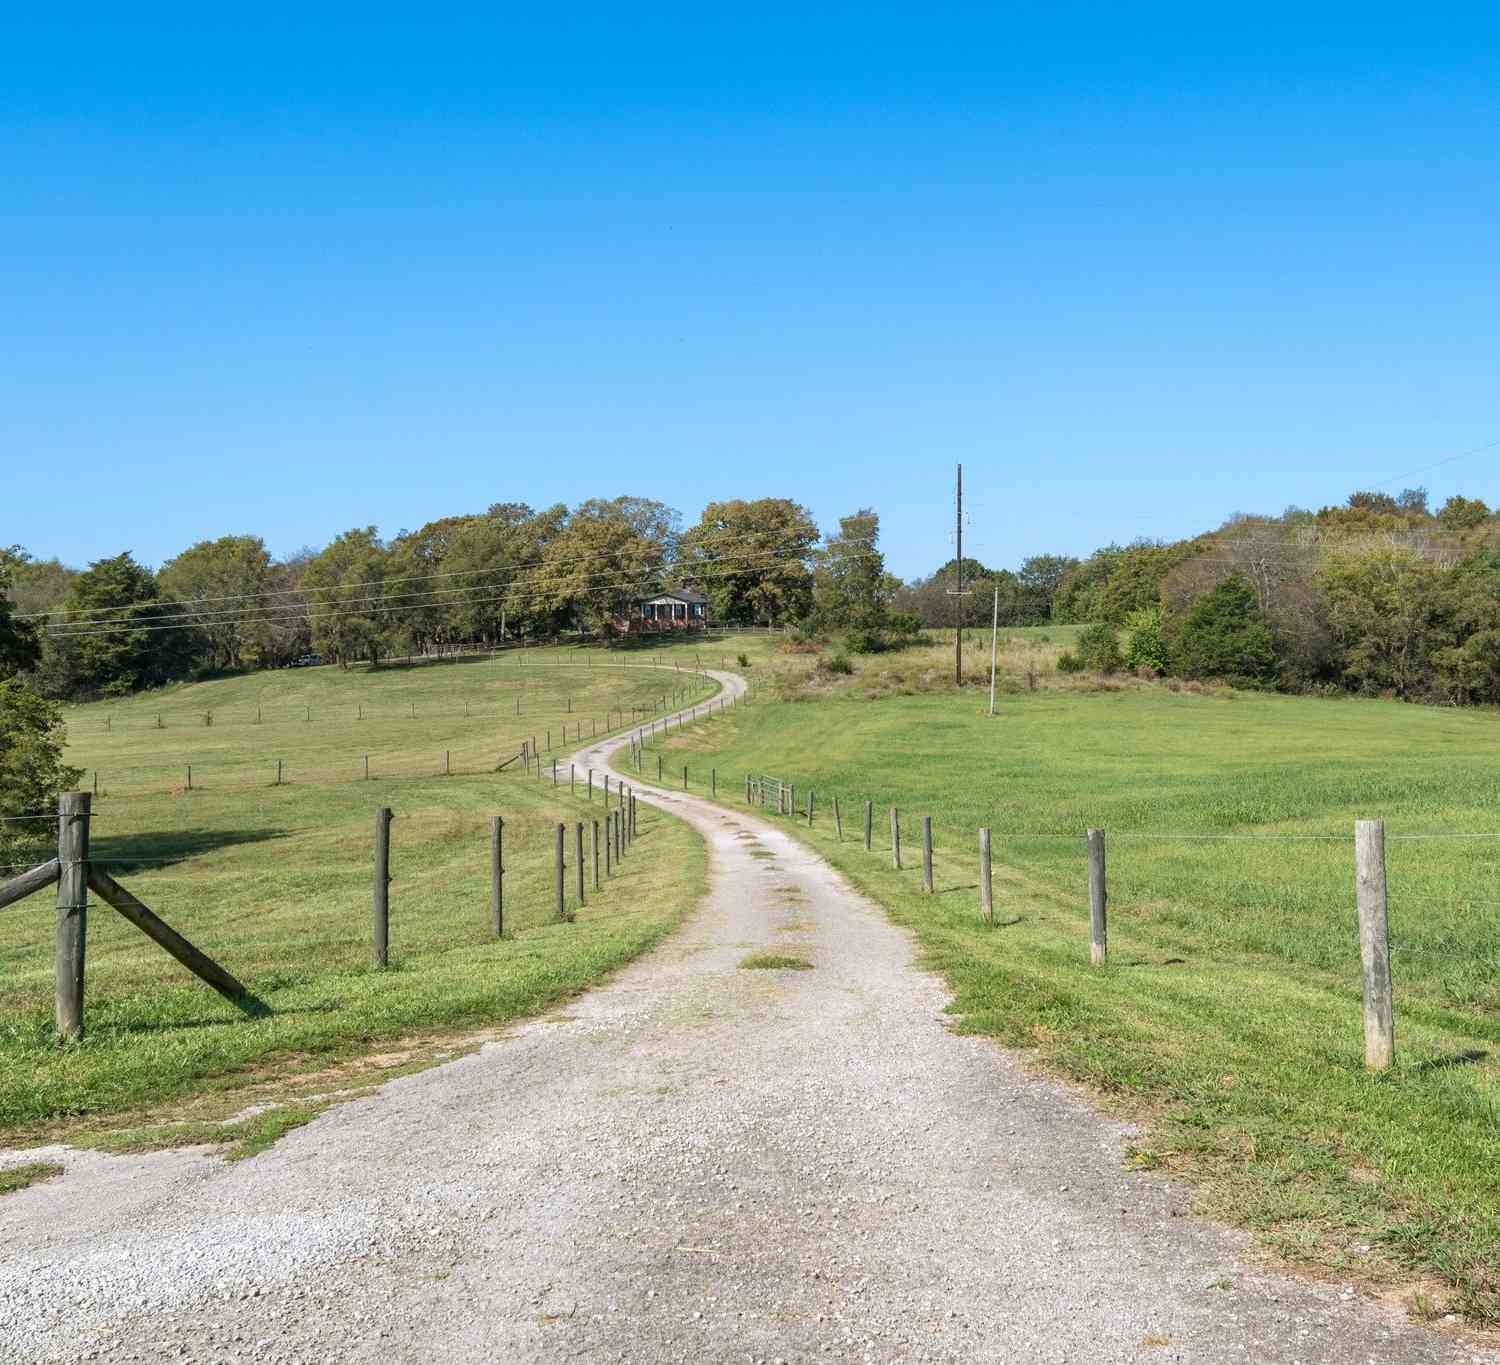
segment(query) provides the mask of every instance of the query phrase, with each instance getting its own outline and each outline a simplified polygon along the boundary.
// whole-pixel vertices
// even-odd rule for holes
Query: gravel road
[[[1415,1326],[1343,1286],[1306,1283],[1256,1269],[1244,1237],[1192,1217],[1182,1188],[1121,1165],[1127,1131],[985,1041],[948,1032],[941,983],[914,966],[911,941],[818,859],[766,821],[642,786],[710,841],[713,884],[703,907],[672,940],[598,989],[458,1061],[387,1084],[377,1096],[339,1105],[258,1158],[229,1167],[202,1151],[119,1158],[56,1148],[65,1176],[0,1200],[0,1358],[6,1361],[797,1362],[1390,1362],[1500,1361],[1500,1356]],[[741,970],[742,957],[770,944],[807,958],[813,970]],[[580,761],[600,769],[611,744],[598,743]],[[653,856],[644,837],[629,856]]]

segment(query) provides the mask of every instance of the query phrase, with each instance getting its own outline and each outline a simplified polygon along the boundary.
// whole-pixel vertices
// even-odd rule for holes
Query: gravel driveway
[[[1188,1216],[1185,1192],[1161,1177],[1122,1169],[1124,1130],[987,1042],[947,1031],[942,984],[914,966],[911,941],[813,855],[763,820],[646,787],[710,841],[713,886],[699,913],[670,941],[598,989],[459,1061],[387,1084],[377,1096],[340,1105],[255,1159],[230,1167],[198,1151],[119,1159],[57,1148],[66,1176],[0,1200],[0,1360],[573,1362],[577,1361],[1436,1362],[1500,1359],[1406,1322],[1338,1285],[1306,1284],[1254,1268],[1243,1237]],[[741,958],[768,945],[807,958],[813,970],[741,970]],[[580,759],[600,769],[609,745],[601,742]]]

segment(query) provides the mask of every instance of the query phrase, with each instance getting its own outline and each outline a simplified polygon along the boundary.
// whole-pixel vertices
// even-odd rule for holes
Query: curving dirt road
[[[1122,1169],[1125,1131],[985,1041],[948,1032],[941,984],[914,966],[910,940],[812,854],[766,821],[640,784],[638,791],[694,824],[711,844],[712,889],[699,912],[672,940],[598,989],[463,1060],[388,1084],[377,1096],[338,1106],[254,1160],[233,1166],[194,1152],[119,1159],[61,1149],[68,1175],[0,1201],[0,1360],[843,1362],[1496,1362],[1500,1357],[1410,1325],[1337,1285],[1305,1284],[1253,1268],[1244,1238],[1187,1216],[1184,1192],[1164,1179]],[[767,946],[807,959],[812,970],[742,970],[741,959]],[[617,739],[582,751],[579,761],[600,769]]]

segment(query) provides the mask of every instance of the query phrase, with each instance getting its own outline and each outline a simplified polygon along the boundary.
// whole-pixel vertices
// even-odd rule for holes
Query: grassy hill
[[[573,734],[660,704],[664,693],[704,698],[716,688],[690,673],[606,664],[602,650],[537,659],[447,663],[366,671],[313,668],[203,682],[136,699],[71,708],[68,718],[71,761],[101,773],[92,851],[137,896],[255,991],[270,1012],[248,1020],[102,904],[89,912],[85,1040],[60,1050],[52,1040],[52,896],[41,893],[0,915],[0,1141],[160,1119],[163,1111],[194,1122],[156,1132],[152,1140],[189,1140],[202,1120],[234,1112],[252,1086],[257,1100],[352,1084],[372,1052],[413,1059],[566,997],[654,943],[695,903],[705,880],[701,843],[687,827],[643,810],[639,849],[568,924],[552,917],[552,839],[557,820],[572,823],[602,816],[602,794],[570,796],[566,765],[557,788],[514,765],[496,775],[495,758],[550,730],[553,753]],[[393,807],[390,968],[370,967],[371,848],[374,811]],[[506,940],[496,942],[490,929],[487,820],[493,813],[505,819]],[[275,758],[283,757],[285,784],[274,786]],[[453,776],[440,776],[447,749]]]
[[[1040,1061],[1111,1096],[1149,1122],[1133,1159],[1194,1175],[1206,1209],[1251,1225],[1282,1253],[1374,1279],[1414,1271],[1439,1278],[1454,1306],[1476,1320],[1500,1321],[1500,814],[1500,729],[1493,714],[1350,700],[1332,701],[1062,676],[1044,668],[1031,691],[1025,662],[1060,646],[1015,633],[995,719],[983,683],[956,691],[936,649],[855,660],[852,676],[829,672],[815,657],[765,656],[759,666],[763,703],[668,739],[668,769],[718,770],[721,798],[740,802],[746,771],[779,776],[815,793],[815,826],[798,832],[917,934],[923,953],[954,989],[955,1026],[1033,1050]],[[1359,952],[1354,908],[1352,824],[1360,816],[1386,819],[1399,1061],[1392,1073],[1371,1077],[1362,1066]],[[1108,832],[1110,966],[1088,965],[1085,827]],[[994,829],[996,925],[980,920],[977,889],[977,829]],[[920,817],[934,819],[936,895],[921,892]],[[891,805],[903,818],[905,869],[892,870],[887,832]],[[874,850],[864,851],[859,828],[863,801],[874,802]],[[839,797],[846,837],[837,843],[830,809]],[[1414,1303],[1420,1314],[1443,1298],[1437,1293]]]

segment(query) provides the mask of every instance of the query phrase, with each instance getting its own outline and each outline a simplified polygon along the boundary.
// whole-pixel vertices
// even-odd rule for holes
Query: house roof
[[[691,604],[708,604],[709,598],[691,589],[665,589],[659,592],[643,596],[637,599],[642,602],[648,602],[668,598]]]

